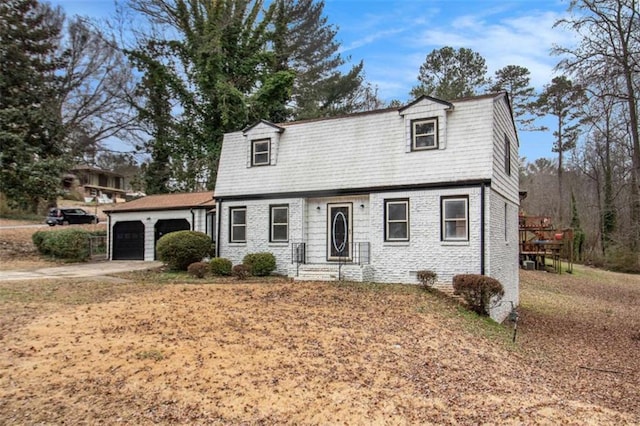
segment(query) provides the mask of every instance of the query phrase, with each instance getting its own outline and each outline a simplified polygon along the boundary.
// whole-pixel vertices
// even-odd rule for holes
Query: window
[[[438,147],[438,122],[437,118],[430,118],[432,119],[420,120],[415,120],[411,122],[412,130],[412,150],[419,150],[434,149]]]
[[[270,165],[270,151],[271,139],[261,139],[259,140],[252,140],[252,166]]]
[[[409,199],[397,199],[395,200],[385,200],[385,241],[409,241]]]
[[[510,142],[505,133],[504,146],[505,152],[504,154],[505,168],[505,172],[509,177],[511,174],[511,151]]]
[[[246,242],[246,207],[234,207],[230,209],[230,242],[235,243],[241,243]]]
[[[288,237],[288,205],[272,205],[270,208],[270,242],[287,242],[289,238]]]
[[[441,210],[442,212],[442,241],[468,241],[468,197],[458,197],[442,198]]]

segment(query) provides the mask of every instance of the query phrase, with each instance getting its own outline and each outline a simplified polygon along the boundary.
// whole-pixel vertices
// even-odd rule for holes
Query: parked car
[[[94,224],[99,222],[98,217],[92,214],[87,213],[85,210],[78,208],[51,208],[49,211],[46,223],[50,226],[72,224]]]

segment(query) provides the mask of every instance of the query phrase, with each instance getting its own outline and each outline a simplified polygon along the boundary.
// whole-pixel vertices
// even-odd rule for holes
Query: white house
[[[503,320],[519,297],[518,262],[518,139],[507,94],[501,93],[457,100],[449,102],[424,96],[404,107],[353,114],[348,116],[277,124],[261,121],[241,131],[225,134],[215,192],[218,215],[218,255],[239,264],[246,253],[267,251],[276,255],[278,272],[299,279],[343,279],[372,282],[417,283],[416,271],[431,270],[437,273],[439,282],[451,285],[452,276],[462,273],[486,274],[499,280],[505,288],[504,302],[490,311],[494,319]]]
[[[148,196],[117,205],[103,211],[109,216],[107,220],[108,238],[108,259],[113,260],[140,260],[151,261],[156,259],[156,243],[161,236],[173,231],[184,230],[192,230],[206,233],[215,238],[215,204],[212,191],[207,192],[162,194]]]

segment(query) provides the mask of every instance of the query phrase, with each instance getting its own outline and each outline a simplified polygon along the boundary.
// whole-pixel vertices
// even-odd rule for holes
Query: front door
[[[345,203],[343,204],[328,204],[328,209],[327,240],[328,244],[327,249],[327,259],[332,260],[351,261],[351,241],[352,203]]]

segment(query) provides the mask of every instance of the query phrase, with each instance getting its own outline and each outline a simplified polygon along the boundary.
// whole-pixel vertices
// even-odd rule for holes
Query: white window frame
[[[439,145],[438,134],[438,118],[434,116],[433,118],[414,120],[411,121],[411,127],[412,149],[414,151],[429,150],[438,149]],[[418,137],[423,136],[429,136],[432,135],[434,142],[433,146],[417,146],[416,142]],[[417,133],[417,126],[426,123],[433,123],[433,132],[425,133]]]
[[[447,242],[456,241],[454,242],[465,241],[469,241],[469,198],[465,196],[454,196],[450,197],[441,197],[441,240]],[[447,205],[451,202],[460,202],[464,202],[464,206],[465,218],[447,218]],[[465,235],[462,237],[451,237],[447,235],[447,223],[451,222],[464,222]]]
[[[270,242],[279,243],[289,242],[289,205],[271,205],[270,208]],[[286,237],[283,239],[275,239],[275,226],[286,226]],[[286,222],[275,222],[275,216],[274,211],[279,209],[286,211]]]
[[[251,166],[264,166],[270,164],[271,154],[271,138],[266,138],[264,139],[257,139],[251,141]],[[266,150],[257,151],[255,147],[259,144],[266,144],[267,148]],[[265,153],[267,158],[266,161],[257,161],[256,158],[259,155],[265,155]]]
[[[247,211],[246,207],[231,207],[229,210],[229,239],[230,243],[246,243],[247,233]],[[245,231],[245,238],[242,240],[234,240],[234,228],[244,227]],[[234,223],[234,212],[238,211],[244,211],[244,223],[240,224]]]
[[[396,242],[400,241],[405,242],[410,240],[409,223],[409,199],[390,199],[384,201],[385,205],[385,232],[384,239],[385,241]],[[392,238],[390,235],[390,223],[405,223],[406,229],[406,236],[402,238]],[[389,213],[389,205],[404,205],[405,209],[405,220],[391,219]]]

